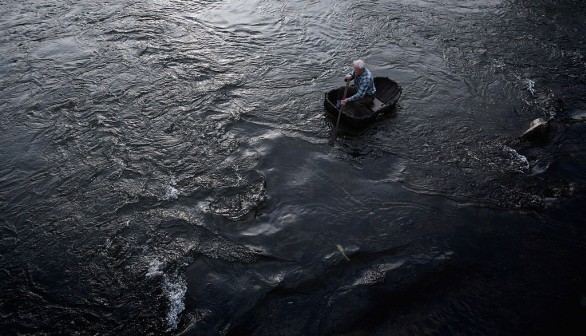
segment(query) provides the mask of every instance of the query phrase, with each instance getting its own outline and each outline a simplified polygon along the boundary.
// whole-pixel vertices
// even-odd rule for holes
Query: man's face
[[[360,75],[363,73],[363,69],[358,68],[360,67],[354,66],[353,66],[355,74]]]

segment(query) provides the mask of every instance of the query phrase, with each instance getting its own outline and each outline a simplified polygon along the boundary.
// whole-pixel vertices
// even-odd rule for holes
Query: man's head
[[[354,72],[358,75],[361,75],[364,71],[366,67],[365,63],[361,60],[355,60],[353,63]]]

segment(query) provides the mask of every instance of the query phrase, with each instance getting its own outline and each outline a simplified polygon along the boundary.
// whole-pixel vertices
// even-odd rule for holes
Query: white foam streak
[[[529,169],[530,168],[530,164],[527,158],[524,156],[520,154],[515,150],[509,147],[505,146],[503,146],[503,150],[511,155],[512,159],[511,165],[515,167],[518,167],[520,171],[525,171]]]
[[[180,319],[180,315],[185,308],[184,300],[187,289],[186,281],[178,276],[173,279],[169,278],[168,276],[164,275],[164,286],[165,292],[169,300],[170,305],[169,310],[167,314],[167,323],[168,327],[167,331],[171,331],[176,329]]]
[[[535,95],[535,90],[534,85],[535,87],[535,81],[528,79],[527,80],[528,86],[528,90],[530,91],[532,95]]]
[[[168,186],[165,196],[163,197],[165,201],[166,200],[177,199],[179,194],[177,189],[172,186]]]
[[[164,263],[158,260],[154,260],[150,262],[148,271],[146,275],[148,277],[153,277],[159,275],[163,275],[163,273],[160,269],[163,264]]]
[[[176,181],[175,177],[172,177],[169,186],[168,186],[165,194],[162,199],[167,201],[173,199],[177,199],[179,194],[179,192],[174,186],[176,185]]]
[[[150,278],[157,276],[161,276],[163,281],[163,290],[165,295],[169,302],[169,309],[166,316],[167,326],[167,332],[175,330],[180,320],[180,315],[185,308],[184,300],[187,289],[186,280],[183,278],[176,272],[171,276],[164,273],[162,269],[165,263],[159,260],[154,260],[150,262],[146,276]]]

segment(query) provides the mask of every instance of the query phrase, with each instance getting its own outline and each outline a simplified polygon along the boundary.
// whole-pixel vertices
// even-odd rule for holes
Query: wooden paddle
[[[333,145],[335,141],[337,130],[339,123],[341,115],[342,110],[345,106],[346,105],[342,105],[339,110],[339,111],[336,124],[332,134],[332,136],[329,142],[330,145]],[[344,100],[345,99],[347,94],[350,81],[351,80],[347,80],[342,100]]]

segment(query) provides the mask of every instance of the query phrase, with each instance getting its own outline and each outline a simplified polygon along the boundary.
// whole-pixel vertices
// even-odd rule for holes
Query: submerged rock
[[[538,118],[530,122],[530,127],[522,134],[521,138],[534,141],[545,141],[547,136],[549,132],[549,124],[552,119]]]

